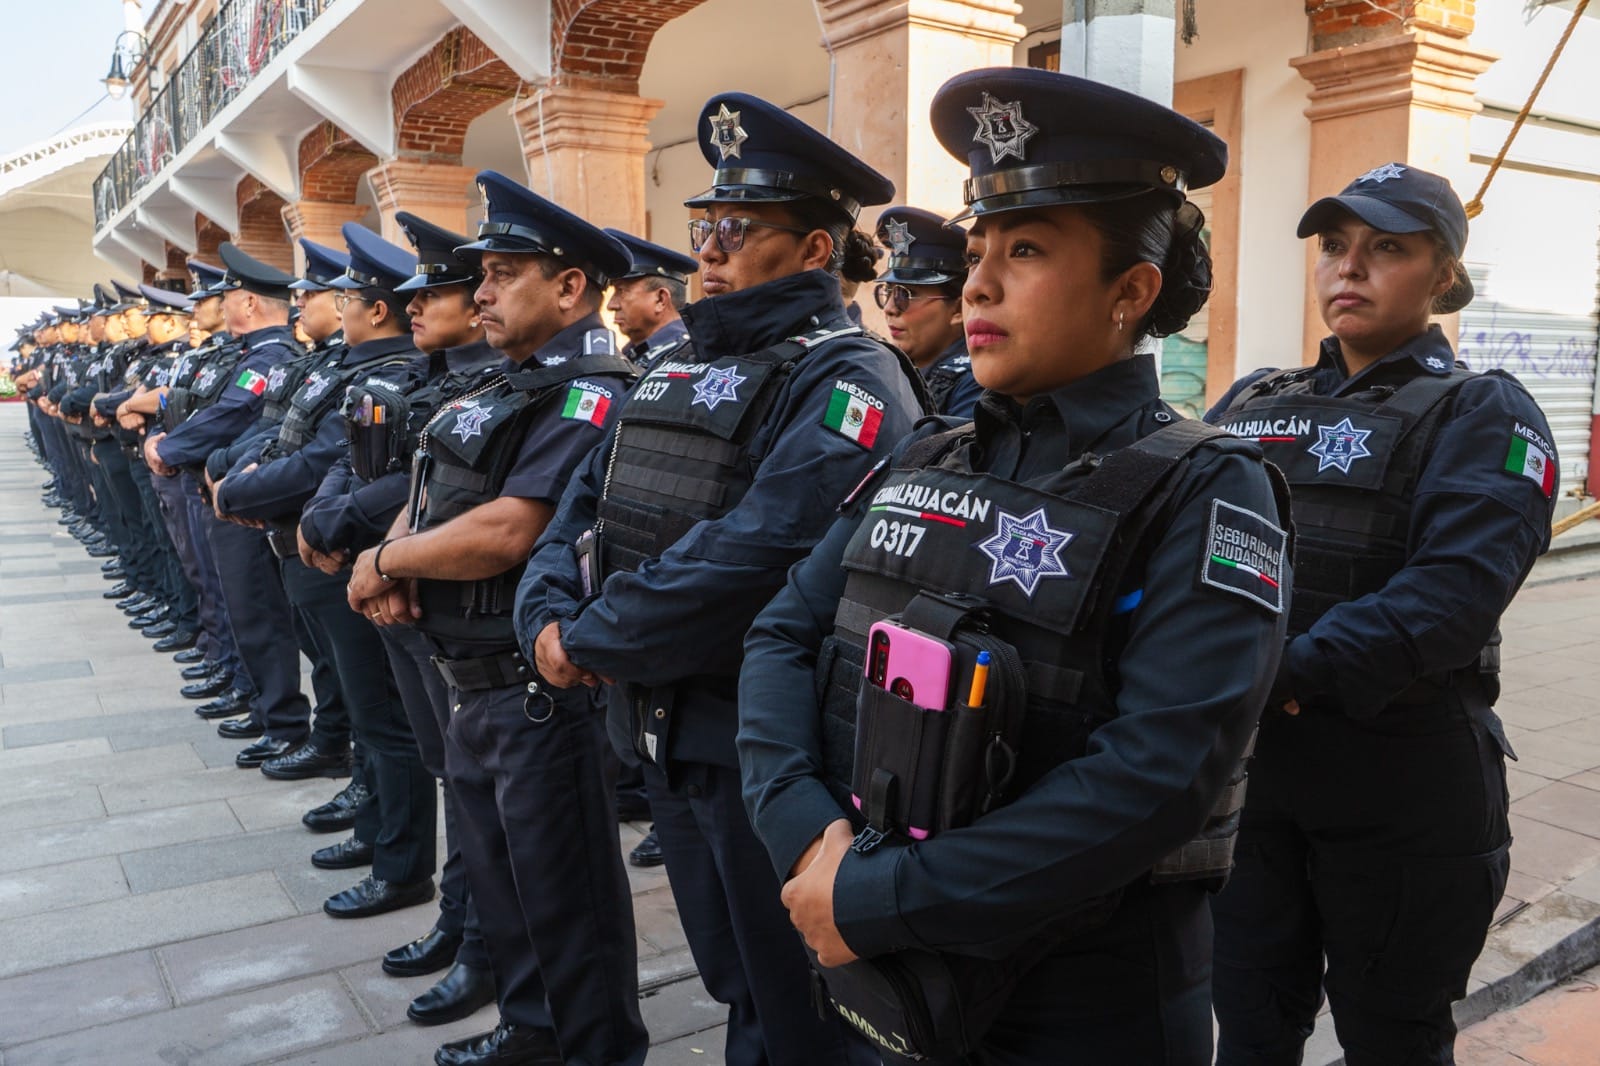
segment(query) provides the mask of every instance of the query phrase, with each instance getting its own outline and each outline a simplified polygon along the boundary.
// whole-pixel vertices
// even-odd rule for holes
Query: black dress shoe
[[[187,681],[199,680],[217,672],[221,667],[219,663],[203,658],[197,662],[184,668],[181,672],[181,677]]]
[[[177,631],[177,623],[169,617],[141,629],[141,635],[153,640],[169,636]]]
[[[381,964],[383,971],[393,976],[406,977],[417,976],[435,972],[453,964],[463,939],[460,935],[445,933],[435,927],[422,937],[386,953]]]
[[[139,591],[117,602],[118,609],[131,616],[141,615],[154,606],[154,600],[145,593]]]
[[[125,582],[115,585],[110,589],[102,593],[102,598],[110,600],[120,600],[126,598],[134,591]]]
[[[243,768],[250,768],[258,766],[266,760],[288,752],[296,746],[296,742],[276,739],[264,736],[239,752],[235,759],[236,766]]]
[[[232,718],[220,722],[216,730],[219,736],[229,739],[254,739],[264,735],[264,727],[248,715]]]
[[[630,865],[642,868],[654,867],[664,864],[665,860],[656,830],[653,825],[648,834],[629,852],[628,861]]]
[[[116,549],[107,543],[101,543],[93,545],[86,545],[86,551],[89,556],[93,558],[107,558],[117,555]]]
[[[114,581],[124,581],[127,577],[126,569],[119,565],[111,569],[102,571],[102,577],[107,580]]]
[[[192,665],[205,661],[203,653],[196,648],[190,648],[173,656],[174,662],[186,665]]]
[[[493,1031],[446,1043],[435,1052],[434,1066],[560,1066],[562,1059],[553,1029],[519,1025],[509,1025],[502,1022]]]
[[[234,687],[224,692],[215,699],[195,708],[195,713],[203,719],[213,719],[233,716],[249,710],[249,695]]]
[[[198,639],[197,633],[192,630],[178,629],[156,641],[152,648],[156,653],[167,653],[187,648],[194,647]]]
[[[123,565],[119,557],[115,559],[109,560],[101,565],[101,572],[106,573],[121,568]]]
[[[163,604],[158,603],[140,614],[129,619],[129,627],[142,630],[166,619],[170,610]]]
[[[341,752],[326,752],[312,743],[307,743],[292,753],[263,763],[260,769],[264,775],[276,780],[297,780],[321,776],[334,777],[348,776],[351,772],[351,756],[348,748]]]
[[[352,781],[329,801],[306,812],[302,818],[302,823],[311,831],[321,833],[348,830],[353,827],[357,808],[371,796],[366,787]]]
[[[191,699],[207,699],[219,695],[229,688],[230,677],[221,674],[217,674],[202,680],[183,686],[180,690],[181,696]]]
[[[396,884],[369,876],[358,884],[325,900],[323,909],[329,916],[337,918],[362,918],[429,902],[435,897],[435,887],[431,878],[407,884]]]
[[[467,1017],[482,1007],[494,1002],[496,997],[492,972],[487,968],[477,968],[457,963],[430,989],[412,1001],[407,1010],[407,1016],[417,1024],[425,1026],[443,1024]]]
[[[369,865],[373,862],[375,846],[351,836],[334,844],[314,851],[311,857],[311,864],[322,869],[346,869]]]

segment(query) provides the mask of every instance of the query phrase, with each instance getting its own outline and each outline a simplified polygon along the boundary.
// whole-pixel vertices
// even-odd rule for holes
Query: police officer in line
[[[1214,904],[1219,1064],[1297,1064],[1326,990],[1337,1036],[1351,1065],[1453,1062],[1452,1001],[1461,997],[1508,877],[1510,840],[1504,757],[1512,751],[1492,706],[1498,694],[1498,620],[1548,542],[1559,466],[1547,419],[1517,379],[1500,372],[1475,373],[1463,366],[1431,317],[1466,307],[1474,291],[1461,263],[1467,232],[1466,212],[1446,179],[1405,164],[1388,162],[1307,209],[1296,233],[1316,241],[1312,284],[1327,329],[1315,366],[1251,375],[1219,402],[1211,417],[1240,436],[1256,438],[1293,486],[1296,585],[1282,670],[1263,715],[1234,875]]]
[[[506,356],[500,374],[444,406],[419,436],[410,501],[385,541],[356,559],[349,600],[380,624],[414,623],[431,641],[453,712],[445,741],[447,778],[457,804],[461,849],[493,969],[501,1020],[492,1032],[442,1045],[435,1058],[440,1065],[549,1062],[641,1063],[648,1045],[637,1002],[637,961],[631,900],[602,753],[604,737],[587,692],[550,690],[518,650],[512,626],[512,599],[531,549],[569,478],[611,425],[635,374],[599,318],[603,289],[629,265],[622,246],[593,226],[495,171],[477,176],[488,206],[477,240],[461,249],[476,255],[485,279],[475,295],[489,342]]]
[[[917,208],[897,206],[879,215],[877,238],[888,251],[886,269],[872,292],[875,301],[884,314],[890,338],[922,372],[935,410],[942,415],[970,418],[982,389],[973,378],[962,320],[961,292],[966,274],[965,233],[939,216]]]
[[[227,273],[218,285],[226,329],[237,346],[237,358],[229,354],[230,344],[218,349],[196,376],[193,391],[203,405],[169,432],[146,438],[146,461],[153,473],[171,477],[181,468],[202,471],[210,453],[231,443],[257,420],[271,368],[300,354],[287,325],[291,276],[256,260],[226,242],[219,248]],[[252,767],[299,744],[305,736],[310,707],[299,689],[298,651],[279,583],[261,578],[273,572],[273,558],[260,528],[222,521],[213,508],[200,508],[196,532],[210,544],[236,648],[255,693],[248,698],[251,722],[266,731],[234,759],[241,768]],[[233,692],[245,703],[236,673]]]
[[[282,779],[348,772],[351,730],[360,737],[364,754],[363,779],[371,795],[356,811],[353,837],[315,852],[312,864],[336,870],[372,864],[372,873],[358,884],[327,899],[323,911],[335,918],[365,917],[432,900],[436,818],[434,782],[423,766],[379,638],[371,624],[348,608],[343,579],[302,563],[296,541],[302,507],[316,492],[331,467],[347,450],[345,421],[340,411],[347,389],[381,380],[400,382],[408,376],[417,355],[396,286],[413,276],[416,258],[355,222],[341,227],[350,258],[344,275],[329,282],[341,311],[345,344],[335,357],[311,370],[294,394],[275,440],[245,454],[214,490],[218,514],[266,524],[286,596],[308,631],[310,648],[329,665],[348,719],[345,735],[330,738],[320,721],[307,742],[262,764],[263,774]]]
[[[402,381],[375,380],[350,389],[343,407],[349,450],[328,473],[314,498],[303,509],[298,534],[301,561],[333,575],[345,571],[360,552],[380,543],[407,500],[410,460],[420,430],[444,402],[471,391],[498,373],[504,358],[487,343],[473,294],[481,280],[475,265],[454,252],[469,239],[402,210],[394,218],[418,254],[414,275],[396,286],[395,293],[407,297],[412,340],[424,356],[413,361],[410,375]],[[378,628],[423,765],[431,776],[443,782],[446,855],[439,879],[440,907],[436,923],[427,933],[384,954],[382,969],[391,976],[408,977],[448,970],[442,978],[408,1005],[407,1016],[421,1025],[441,1024],[462,1018],[494,1000],[494,982],[461,855],[455,801],[445,772],[444,737],[451,710],[443,678],[431,662],[434,650],[427,637],[409,624]],[[315,810],[302,819],[312,826]]]
[[[689,277],[696,272],[698,264],[692,258],[614,228],[604,230],[628,250],[630,264],[627,274],[614,280],[607,306],[616,328],[629,341],[623,352],[643,370],[648,370],[657,357],[680,344],[687,333],[679,313],[687,301]]]
[[[706,297],[683,311],[692,342],[660,356],[630,396],[617,431],[576,476],[529,567],[518,597],[518,635],[547,681],[564,687],[612,680],[608,725],[614,742],[643,759],[650,802],[680,916],[703,981],[713,997],[730,1006],[726,1053],[729,1064],[871,1061],[870,1049],[813,1008],[806,962],[740,801],[736,750],[736,679],[747,625],[826,528],[832,506],[923,412],[913,367],[851,322],[841,301],[840,276],[869,281],[874,274],[872,240],[852,227],[862,205],[886,202],[894,193],[889,181],[800,120],[758,98],[730,92],[711,99],[699,122],[701,153],[715,170],[710,190],[686,202],[705,214],[689,224]]]
[[[1179,416],[1160,399],[1156,366],[1142,339],[1174,333],[1204,304],[1211,280],[1200,215],[1183,193],[1221,178],[1227,149],[1212,133],[1164,107],[1105,85],[1045,71],[997,67],[948,80],[930,105],[938,140],[970,167],[964,319],[976,378],[987,388],[970,422],[931,421],[846,498],[840,520],[750,629],[740,687],[740,749],[746,805],[784,884],[783,903],[817,959],[828,997],[898,1062],[915,1049],[936,1060],[1006,1064],[1210,1064],[1208,893],[1226,874],[1237,780],[1283,638],[1286,520],[1259,449]],[[922,676],[896,652],[917,641],[944,654],[920,660],[947,672]],[[1248,542],[1253,570],[1221,550]],[[918,1027],[889,1021],[927,1013]]]

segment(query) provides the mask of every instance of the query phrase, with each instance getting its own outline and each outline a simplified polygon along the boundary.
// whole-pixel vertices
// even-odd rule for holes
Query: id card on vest
[[[1373,404],[1339,398],[1290,395],[1265,398],[1228,412],[1218,422],[1220,427],[1237,436],[1258,442],[1267,459],[1279,467],[1291,485],[1345,486],[1363,490],[1380,489],[1406,426],[1401,418],[1373,411]]]
[[[700,363],[669,361],[660,363],[641,379],[630,394],[620,418],[625,422],[646,422],[687,428],[732,441],[753,429],[747,416],[759,406],[756,402],[770,383],[779,379],[777,362],[735,357]]]
[[[933,468],[893,471],[867,500],[863,517],[844,553],[843,567],[892,579],[910,586],[975,596],[1012,616],[1027,618],[1063,634],[1077,628],[1118,523],[1113,512],[989,476]]]

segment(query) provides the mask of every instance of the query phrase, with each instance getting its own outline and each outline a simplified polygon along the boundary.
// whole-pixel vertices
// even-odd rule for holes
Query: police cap
[[[582,271],[601,289],[628,269],[629,261],[625,247],[597,227],[498,172],[486,170],[476,175],[479,188],[485,198],[486,216],[478,230],[478,239],[456,249],[462,253],[481,253],[487,251],[547,255]]]

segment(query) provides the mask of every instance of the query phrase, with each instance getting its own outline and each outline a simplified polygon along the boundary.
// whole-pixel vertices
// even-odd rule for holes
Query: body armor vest
[[[1288,630],[1291,637],[1304,633],[1331,607],[1380,590],[1405,564],[1413,496],[1436,434],[1451,405],[1446,402],[1474,373],[1458,369],[1447,375],[1419,374],[1396,385],[1381,384],[1343,397],[1312,394],[1312,367],[1271,373],[1240,393],[1217,423],[1228,431],[1259,442],[1268,460],[1283,472],[1292,489],[1292,515],[1296,530],[1293,591]]]
[[[899,467],[861,494],[857,504],[865,513],[842,557],[847,579],[831,634],[820,649],[816,676],[823,709],[823,764],[830,789],[846,811],[854,808],[850,796],[860,693],[871,625],[894,616],[914,627],[932,599],[961,612],[975,629],[1004,643],[1023,709],[1019,740],[1002,758],[1004,781],[989,781],[995,804],[1009,801],[1055,767],[1085,754],[1091,732],[1114,717],[1120,682],[1115,665],[1126,634],[1127,615],[1116,611],[1116,598],[1149,549],[1145,533],[1165,528],[1168,505],[1192,452],[1223,433],[1196,421],[1182,420],[1104,457],[1083,455],[1056,474],[1018,484],[973,469],[970,425],[910,445]],[[1154,880],[1221,878],[1228,872],[1243,799],[1243,761],[1197,838],[1154,867]]]
[[[187,385],[174,384],[169,391],[166,409],[167,426],[170,431],[193,414],[209,406],[217,400],[231,379],[231,372],[245,356],[244,346],[236,341],[230,341],[213,350],[207,351],[198,350],[193,354],[195,358],[193,375]]]
[[[349,387],[342,411],[346,422],[352,471],[366,481],[371,482],[389,474],[408,470],[422,432],[441,406],[455,397],[472,391],[472,387],[498,371],[491,368],[476,367],[469,369],[449,372],[432,381],[426,381],[408,391],[395,383],[375,378]]]
[[[413,531],[437,526],[473,508],[496,499],[522,447],[529,425],[542,410],[576,390],[566,387],[578,378],[625,375],[630,382],[637,371],[629,361],[610,353],[576,357],[562,363],[493,375],[484,385],[445,405],[427,424],[420,435],[413,468],[409,511]],[[418,580],[417,589],[423,612],[416,628],[442,638],[515,647],[512,617],[515,593],[525,567],[519,565],[497,576],[474,581]],[[621,402],[623,387],[602,398],[611,403]]]
[[[274,366],[269,372],[267,385],[263,395],[262,419],[266,421],[280,423],[287,417],[291,399],[305,382],[309,373],[320,361],[331,358],[333,353],[318,349]]]
[[[721,517],[738,504],[753,482],[762,457],[751,454],[752,440],[794,368],[814,347],[834,337],[859,335],[859,326],[835,331],[822,330],[791,339],[749,355],[706,362],[685,362],[666,356],[636,385],[620,417],[598,508],[597,533],[603,570],[631,572],[668,549],[700,521]]]
[[[415,357],[396,358],[393,352],[363,362],[340,366],[323,365],[306,374],[304,382],[294,393],[276,439],[263,450],[263,459],[268,460],[294,454],[312,440],[324,418],[339,407],[350,384],[382,366],[407,364]]]

